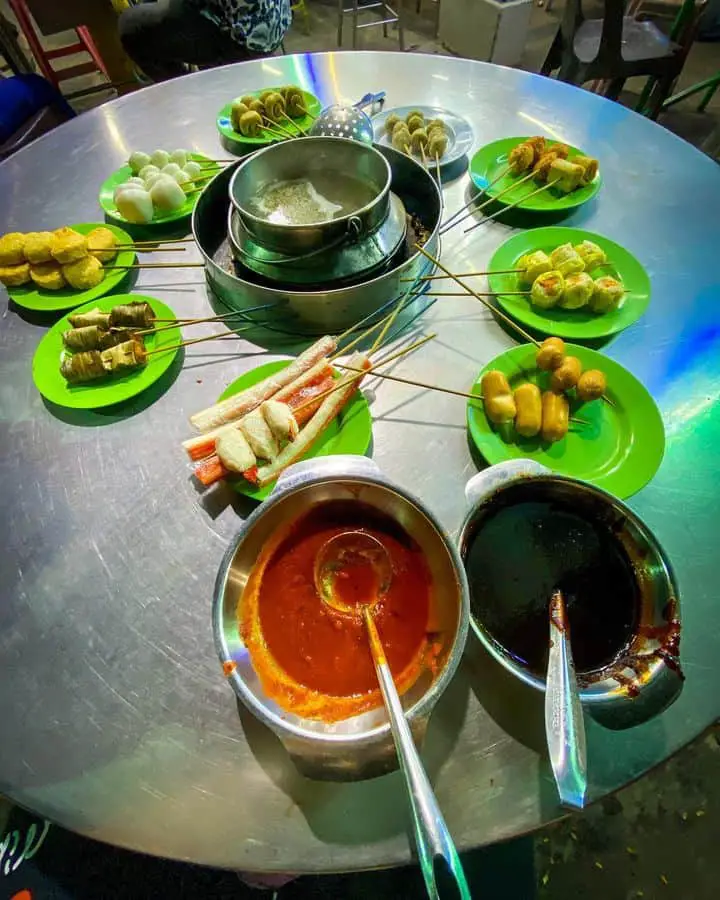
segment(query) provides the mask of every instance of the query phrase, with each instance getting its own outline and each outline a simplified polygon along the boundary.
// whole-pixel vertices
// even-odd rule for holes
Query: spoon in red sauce
[[[373,616],[373,609],[389,589],[393,575],[392,561],[386,548],[379,540],[362,531],[348,531],[335,536],[323,544],[315,558],[314,579],[318,594],[327,607],[340,614],[362,617],[366,627],[371,651],[401,770],[404,776],[410,803],[416,847],[428,895],[433,900],[441,900],[437,881],[454,883],[454,887],[443,891],[443,897],[458,897],[462,900],[470,900],[471,896],[461,863],[414,742],[393,678]]]

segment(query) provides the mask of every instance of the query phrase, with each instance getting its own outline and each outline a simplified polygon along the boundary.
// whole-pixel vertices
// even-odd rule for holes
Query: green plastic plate
[[[108,406],[128,400],[140,393],[159,379],[169,367],[177,354],[178,348],[151,356],[146,366],[123,376],[83,385],[69,385],[60,373],[60,363],[63,352],[62,332],[72,327],[67,315],[56,323],[45,335],[38,346],[34,356],[32,366],[33,380],[38,390],[46,399],[60,406],[78,409],[94,409]],[[176,315],[168,306],[154,298],[135,294],[120,294],[106,297],[87,304],[76,313],[98,308],[105,312],[110,311],[114,306],[131,302],[148,301],[159,319],[173,319]],[[182,340],[180,328],[169,328],[156,334],[145,336],[145,346],[149,350],[165,347],[174,347]]]
[[[127,274],[128,268],[115,268],[107,271],[104,279],[99,285],[88,290],[82,291],[67,287],[57,291],[48,291],[29,285],[8,289],[8,294],[17,305],[26,309],[44,312],[71,310],[80,305],[87,303],[103,296],[117,287]],[[133,240],[125,231],[111,224],[99,223],[82,223],[68,226],[82,234],[87,234],[97,227],[106,227],[114,233],[120,243],[132,244]],[[135,250],[121,250],[114,260],[106,265],[128,267],[135,262]]]
[[[592,483],[624,499],[637,492],[653,478],[663,458],[665,441],[664,427],[658,408],[648,391],[632,374],[611,358],[583,346],[567,344],[567,352],[579,358],[584,369],[596,368],[604,372],[608,383],[607,395],[613,406],[601,399],[581,405],[571,402],[571,415],[588,423],[570,422],[569,432],[563,440],[553,444],[544,443],[541,438],[521,438],[512,428],[506,436],[486,419],[481,401],[468,401],[467,422],[473,443],[488,463],[493,464],[513,458],[529,458],[540,462],[559,474],[570,476]],[[546,388],[549,375],[536,369],[535,362],[536,347],[525,343],[499,355],[482,369],[472,390],[479,393],[482,374],[494,368],[504,373],[513,389],[528,381],[534,381],[542,390]]]
[[[508,173],[490,188],[486,189],[507,165],[508,154],[517,145],[528,137],[512,137],[495,141],[479,149],[470,160],[469,170],[472,181],[479,190],[484,191],[491,197],[495,197],[523,177]],[[594,197],[600,189],[602,181],[600,171],[591,183],[568,194],[563,194],[552,188],[536,195],[529,200],[517,203],[518,209],[546,212],[570,209],[580,206]],[[531,179],[505,194],[499,202],[506,205],[513,204],[540,186]],[[574,156],[586,154],[580,149],[567,145],[569,149],[568,158],[571,162]]]
[[[370,445],[372,437],[372,418],[366,398],[360,391],[356,391],[347,405],[336,419],[331,422],[314,445],[301,459],[343,454],[364,455]],[[248,371],[230,384],[218,398],[218,402],[253,385],[288,366],[291,360],[282,360],[268,363]],[[232,480],[232,485],[236,491],[256,500],[263,500],[269,495],[274,487],[275,481],[259,489],[243,479]]]
[[[122,224],[130,225],[136,228],[145,228],[177,222],[190,216],[202,191],[197,191],[187,197],[184,204],[178,209],[173,212],[160,214],[156,213],[150,223],[129,223],[118,211],[113,198],[115,189],[133,175],[129,166],[123,166],[112,174],[101,186],[99,196],[99,204],[108,217]],[[188,159],[201,163],[209,163],[214,162],[210,158],[198,153],[188,153]],[[221,172],[221,166],[207,166],[202,175]],[[199,182],[203,187],[207,185],[210,179]]]
[[[488,266],[489,271],[513,268],[521,256],[539,250],[549,253],[558,246],[569,242],[574,245],[586,240],[592,241],[604,250],[611,264],[590,273],[594,277],[609,275],[622,281],[627,292],[619,308],[604,314],[595,314],[586,309],[568,310],[558,308],[542,309],[532,306],[529,297],[503,296],[502,291],[528,290],[528,285],[521,282],[515,273],[495,274],[488,277],[490,289],[497,294],[497,303],[510,315],[519,322],[541,333],[578,340],[601,338],[620,332],[638,320],[644,313],[650,300],[651,290],[649,277],[640,262],[625,248],[601,235],[579,229],[566,227],[546,227],[521,232],[512,236],[496,250]]]
[[[279,137],[266,130],[256,137],[246,137],[235,131],[232,127],[230,117],[232,103],[246,95],[257,97],[262,93],[273,88],[265,88],[257,91],[245,91],[221,108],[217,117],[217,129],[229,142],[239,144],[238,151],[244,153],[251,149],[270,144],[277,141]],[[308,115],[292,121],[305,131],[309,129],[315,118],[321,111],[322,107],[318,98],[310,92],[302,90]],[[286,128],[289,132],[294,130],[289,122],[281,122],[280,129]]]

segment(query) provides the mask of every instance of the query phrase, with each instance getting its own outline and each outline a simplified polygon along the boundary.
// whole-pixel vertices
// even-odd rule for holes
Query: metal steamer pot
[[[654,535],[632,510],[612,495],[590,484],[554,473],[546,467],[532,460],[516,459],[493,466],[470,479],[465,488],[469,509],[458,537],[459,552],[465,563],[474,536],[482,526],[486,516],[500,505],[539,500],[571,505],[575,512],[610,528],[631,562],[640,598],[640,612],[638,626],[629,644],[611,664],[596,672],[578,674],[581,701],[585,709],[603,726],[619,729],[637,725],[660,713],[676,700],[682,690],[683,678],[678,659],[681,624],[677,586],[669,561]],[[544,692],[545,682],[520,664],[484,626],[479,598],[471,595],[471,627],[491,657],[503,668],[529,687]]]
[[[230,166],[213,179],[201,194],[192,214],[192,233],[204,260],[208,286],[226,308],[239,310],[273,305],[273,315],[291,314],[294,330],[312,334],[341,331],[384,307],[407,291],[410,280],[431,272],[433,268],[424,256],[410,247],[402,250],[388,260],[387,267],[366,277],[341,286],[310,284],[301,287],[267,280],[235,262],[227,233],[229,204],[228,187],[234,170]],[[392,174],[392,190],[402,201],[408,213],[417,215],[429,233],[425,247],[434,257],[439,254],[439,227],[442,210],[442,197],[436,181],[419,163],[393,148],[382,147],[377,150],[388,160]]]
[[[346,781],[372,777],[397,768],[397,759],[385,709],[380,707],[348,719],[330,723],[299,717],[282,709],[264,693],[239,632],[237,611],[250,573],[265,542],[279,526],[303,514],[316,505],[335,500],[354,501],[375,507],[401,524],[423,550],[431,572],[442,646],[437,676],[425,671],[402,698],[416,740],[422,740],[431,712],[459,665],[468,633],[469,605],[468,587],[460,557],[434,516],[416,497],[386,480],[374,462],[362,456],[338,456],[308,460],[294,465],[281,475],[271,496],[249,516],[224,555],[215,584],[213,607],[213,626],[217,651],[235,694],[256,717],[276,733],[302,774],[318,779]]]
[[[373,147],[353,140],[331,137],[306,137],[272,145],[250,156],[236,168],[229,185],[230,199],[249,235],[260,246],[292,258],[323,251],[339,246],[347,240],[356,241],[373,233],[387,218],[392,173],[387,159]],[[265,187],[274,183],[309,178],[320,173],[326,178],[334,173],[341,177],[350,176],[368,189],[369,199],[362,205],[327,221],[308,224],[287,224],[274,222],[253,212],[252,202]],[[344,206],[353,206],[351,199]]]

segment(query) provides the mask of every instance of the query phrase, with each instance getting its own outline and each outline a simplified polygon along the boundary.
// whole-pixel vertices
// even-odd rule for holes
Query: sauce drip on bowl
[[[564,596],[572,643],[572,651],[578,675],[593,673],[611,664],[628,648],[638,626],[640,611],[640,596],[632,564],[619,540],[606,524],[580,516],[568,503],[533,500],[500,505],[483,517],[469,540],[466,567],[471,590],[473,613],[497,642],[518,662],[540,677],[545,675],[549,649],[549,603],[554,591],[560,589]]]
[[[314,580],[314,564],[318,553],[327,540],[348,530],[363,531],[380,541],[388,551],[393,571],[392,581],[372,611],[398,690],[407,690],[426,665],[431,666],[432,647],[429,626],[432,576],[422,551],[415,541],[393,520],[373,508],[357,502],[335,501],[320,505],[290,525],[286,531],[270,543],[258,561],[239,608],[241,631],[266,692],[285,708],[301,714],[332,721],[382,704],[362,615],[345,615],[327,607],[318,595]],[[344,601],[365,603],[374,588],[372,571],[366,566],[356,581],[351,584],[352,570],[346,587],[341,588]]]

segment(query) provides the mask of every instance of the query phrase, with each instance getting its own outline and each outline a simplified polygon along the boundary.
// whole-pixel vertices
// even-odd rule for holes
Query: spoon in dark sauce
[[[564,597],[561,590],[554,590],[549,606],[549,653],[546,677],[545,700],[545,725],[547,745],[551,764],[561,803],[576,808],[584,808],[587,786],[586,740],[582,708],[580,702],[570,641],[569,626]]]

